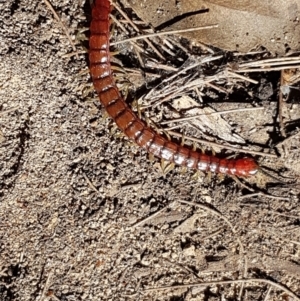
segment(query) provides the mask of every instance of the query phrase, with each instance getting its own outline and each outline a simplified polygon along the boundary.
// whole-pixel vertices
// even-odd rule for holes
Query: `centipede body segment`
[[[100,101],[110,116],[116,123],[122,132],[137,144],[156,156],[182,166],[203,171],[209,171],[217,173],[247,177],[253,175],[257,172],[259,167],[255,160],[251,158],[231,159],[221,159],[215,156],[204,154],[200,152],[194,151],[169,140],[165,137],[158,134],[137,117],[125,102],[116,85],[114,80],[110,62],[109,42],[110,28],[110,22],[109,18],[110,10],[110,0],[95,0],[92,9],[92,18],[90,26],[89,52],[90,72],[94,87],[99,96]]]

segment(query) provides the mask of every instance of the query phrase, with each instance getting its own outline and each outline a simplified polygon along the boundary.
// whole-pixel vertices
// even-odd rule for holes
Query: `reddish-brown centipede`
[[[255,160],[251,158],[231,159],[221,159],[213,156],[200,153],[170,141],[166,138],[158,134],[150,128],[136,116],[126,103],[120,93],[115,83],[112,72],[110,61],[109,43],[110,27],[109,17],[110,11],[110,0],[95,0],[92,9],[92,20],[90,26],[89,53],[90,71],[94,86],[97,93],[102,104],[121,130],[127,136],[149,152],[163,159],[173,162],[178,165],[184,166],[195,169],[245,177],[253,175],[258,171],[259,167]]]

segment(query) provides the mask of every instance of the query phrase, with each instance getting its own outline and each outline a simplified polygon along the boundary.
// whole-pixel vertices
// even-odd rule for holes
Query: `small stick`
[[[272,289],[272,286],[269,286],[269,287],[266,294],[264,298],[264,301],[267,301],[269,298],[270,293]]]
[[[140,32],[139,28],[133,23],[130,19],[123,11],[120,6],[115,3],[113,3],[114,6],[123,17],[129,22],[132,27],[132,28],[136,30],[136,32]],[[146,42],[153,51],[163,60],[165,60],[165,58],[163,56],[156,48],[152,43],[152,42],[145,37],[145,40]],[[130,38],[122,41],[117,41],[113,43],[110,43],[110,45],[117,45],[117,44],[131,41],[133,41],[135,40]]]
[[[197,286],[199,287],[215,285],[226,284],[244,283],[253,282],[260,283],[260,282],[268,284],[277,288],[283,291],[296,300],[300,301],[300,298],[294,293],[289,289],[282,285],[271,280],[266,279],[262,278],[250,278],[248,279],[224,280],[215,281],[211,281],[200,283],[186,284],[170,286],[151,288],[145,289],[144,292],[149,292],[154,291],[165,290],[176,289],[189,288]]]
[[[283,64],[286,62],[290,62],[295,61],[295,63],[299,63],[300,62],[300,58],[299,56],[297,57],[286,57],[269,59],[261,60],[252,62],[244,63],[239,64],[240,67],[245,67],[262,66],[267,66],[274,65]],[[276,63],[277,62],[279,63]]]
[[[1,116],[8,113],[15,111],[20,107],[18,105],[17,107],[11,108],[7,110],[0,112],[0,116]]]
[[[238,178],[239,177],[233,176],[231,177],[242,187],[252,192],[255,191],[254,189],[241,182]]]
[[[89,185],[91,189],[98,193],[100,192],[98,190],[94,185],[89,179],[85,173],[83,173],[83,176]]]
[[[169,205],[159,210],[150,216],[149,216],[142,220],[132,225],[133,228],[136,228],[140,226],[145,223],[154,218],[160,214],[169,207]]]
[[[270,68],[265,68],[263,67],[259,68],[247,69],[243,69],[235,70],[235,72],[239,72],[243,73],[250,72],[260,72],[275,71],[279,71],[294,68],[300,68],[300,65],[286,65],[286,66]]]
[[[234,72],[228,70],[227,73],[228,75],[232,77],[236,77],[244,80],[254,84],[258,84],[259,82],[255,80],[249,78],[245,76],[243,76]]]
[[[243,199],[251,197],[259,196],[263,196],[268,198],[280,200],[289,201],[290,199],[285,197],[275,196],[267,194],[262,192],[257,192],[259,193],[254,193],[238,197],[238,199]]]
[[[283,107],[283,94],[281,90],[280,88],[280,90],[278,104],[278,111],[279,125],[281,134],[285,139],[286,135],[283,119],[282,113]],[[284,73],[285,72],[281,71],[281,78],[280,82],[281,88],[284,84]]]

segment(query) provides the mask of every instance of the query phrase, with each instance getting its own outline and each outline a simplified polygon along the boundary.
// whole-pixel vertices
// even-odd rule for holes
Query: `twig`
[[[114,3],[112,3],[114,6],[118,11],[125,19],[128,23],[129,22],[132,27],[132,28],[136,30],[136,32],[140,32],[139,28],[136,26],[121,8],[118,4]],[[146,38],[148,37],[144,37],[144,38],[146,42],[153,51],[163,60],[165,60],[164,56],[160,53],[149,39]],[[134,39],[126,39],[122,41],[117,41],[113,43],[110,43],[110,45],[115,45],[119,43],[123,43],[127,41],[134,41]]]
[[[269,298],[270,293],[272,289],[272,286],[269,286],[269,287],[266,294],[264,298],[264,301],[267,301]]]
[[[8,113],[15,111],[20,107],[18,106],[13,108],[0,112],[0,116],[1,116]]]
[[[67,53],[63,55],[62,54],[62,58],[69,58],[75,55],[76,56],[80,54],[87,54],[87,50],[78,50],[78,51]],[[88,73],[87,71],[86,73]]]
[[[129,31],[127,30],[125,26],[123,26],[123,24],[112,14],[110,14],[110,17],[113,22],[113,23],[117,24],[118,28],[119,26],[125,34],[129,35]]]
[[[267,68],[263,67],[259,68],[247,69],[241,69],[235,70],[235,72],[239,72],[243,73],[250,72],[260,72],[279,71],[294,68],[300,68],[300,65],[285,65],[287,66],[277,67],[271,68],[273,67]]]
[[[216,85],[211,83],[208,81],[204,80],[205,85],[213,89],[214,89],[219,92],[226,94],[228,94],[228,91],[224,88],[222,88]]]
[[[247,81],[254,84],[258,84],[259,82],[255,80],[248,78],[250,77],[243,76],[234,72],[228,70],[227,72],[228,76],[229,76],[242,79],[243,80]]]
[[[284,125],[282,112],[283,108],[283,94],[281,90],[280,88],[280,90],[278,104],[278,113],[279,125],[281,134],[285,139],[286,135],[285,129]],[[281,81],[280,86],[282,87],[284,84],[284,71],[281,71]]]
[[[170,71],[173,72],[177,72],[178,70],[178,68],[171,66],[160,63],[155,61],[151,61],[147,60],[145,64],[148,68],[156,69],[160,70],[164,70],[170,72]],[[161,75],[156,74],[156,76],[162,77],[161,76]]]
[[[83,173],[83,176],[89,185],[91,189],[98,193],[99,193],[98,189],[96,188],[86,175],[87,174]]]
[[[231,177],[242,187],[252,192],[255,191],[254,189],[241,182],[238,177],[232,175]]]
[[[142,220],[132,225],[133,229],[134,228],[138,227],[145,223],[154,218],[160,214],[170,206],[169,204],[168,206],[164,207],[156,212],[150,216],[149,216]]]
[[[212,281],[200,283],[186,284],[170,286],[151,288],[146,289],[142,292],[147,292],[163,290],[178,289],[195,287],[196,286],[202,286],[200,287],[207,286],[225,284],[245,283],[252,282],[256,282],[260,283],[260,282],[268,284],[273,286],[283,291],[296,300],[300,301],[300,298],[293,292],[284,286],[271,280],[260,278],[251,278],[247,279],[226,280],[215,281]]]
[[[180,262],[173,262],[170,260],[166,258],[161,257],[160,259],[167,262],[172,265],[178,266],[179,267],[183,270],[187,271],[187,272],[192,274],[193,275],[197,278],[199,279],[200,277],[195,271],[187,266],[184,265],[179,263]]]
[[[42,293],[40,296],[39,300],[43,300],[46,296],[46,293],[50,285],[50,283],[52,279],[53,274],[53,270],[50,270],[44,286]]]
[[[262,192],[257,192],[259,193],[254,193],[238,197],[238,199],[242,199],[258,196],[262,196],[273,199],[288,201],[291,199],[289,198],[283,197],[270,195]]]
[[[239,52],[235,52],[234,51],[233,56],[237,57],[242,56],[247,56],[251,55],[264,54],[268,52],[265,50],[260,50],[258,51],[251,51],[244,53]]]
[[[267,214],[271,214],[285,217],[289,218],[298,219],[300,218],[300,216],[288,214],[280,213],[273,210],[268,209],[264,208],[260,208],[260,210],[264,210],[262,212]],[[257,205],[252,203],[247,203],[249,204],[243,204],[243,207],[249,207],[249,208],[254,206],[258,206]],[[300,245],[300,242],[296,242],[288,240],[288,242],[292,242],[298,245]],[[261,205],[262,204],[258,205],[261,206]]]
[[[133,183],[131,184],[127,184],[121,185],[121,189],[124,190],[133,188],[137,188],[137,189],[141,188],[143,184],[141,183]]]
[[[156,100],[152,100],[152,94],[156,91],[157,87],[163,85],[172,81],[177,77],[182,74],[184,74],[188,71],[201,65],[212,61],[217,60],[223,57],[223,56],[219,55],[221,56],[211,57],[207,57],[189,66],[179,70],[179,71],[173,74],[172,76],[168,77],[158,84],[157,86],[150,90],[148,94],[143,97],[145,100],[149,99],[150,104],[147,106],[144,107],[148,107],[153,106],[152,104],[158,100],[154,99]],[[203,82],[203,80],[201,79],[197,79],[199,80]],[[159,100],[161,97],[161,93],[159,96]],[[176,88],[178,89],[178,85]]]
[[[241,67],[247,67],[262,66],[279,65],[279,64],[283,65],[286,62],[290,62],[294,61],[297,63],[299,63],[300,62],[300,58],[299,56],[297,57],[288,57],[276,58],[266,59],[252,62],[242,63],[238,65]]]

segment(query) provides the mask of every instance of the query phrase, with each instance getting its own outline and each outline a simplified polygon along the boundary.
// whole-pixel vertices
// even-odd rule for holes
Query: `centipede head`
[[[259,169],[259,166],[257,162],[252,158],[244,157],[246,158],[236,159],[234,163],[234,167],[233,174],[240,177],[249,177],[256,174]]]

